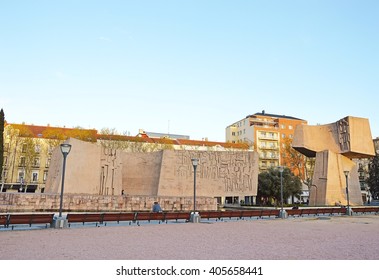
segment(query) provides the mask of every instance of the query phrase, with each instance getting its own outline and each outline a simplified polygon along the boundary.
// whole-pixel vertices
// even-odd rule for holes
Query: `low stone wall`
[[[193,209],[193,198],[189,197],[170,197],[138,196],[112,196],[77,194],[66,194],[63,200],[63,212],[87,212],[95,211],[99,212],[104,211],[151,211],[154,201],[159,202],[163,211],[189,211]],[[1,193],[0,194],[0,213],[13,212],[55,212],[59,211],[60,195],[56,194]],[[217,210],[217,199],[208,197],[196,197],[196,210]]]

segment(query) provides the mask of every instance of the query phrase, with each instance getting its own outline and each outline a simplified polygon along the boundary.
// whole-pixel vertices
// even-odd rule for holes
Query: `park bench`
[[[316,208],[303,208],[301,213],[301,216],[306,215],[311,216],[309,215],[313,215],[316,216],[318,213],[318,209]]]
[[[115,222],[119,223],[121,221],[129,221],[129,225],[130,224],[135,221],[135,219],[136,213],[129,212],[127,213],[120,212],[118,213],[105,213],[103,214],[101,223],[104,223],[106,227],[107,222]]]
[[[179,220],[183,220],[188,221],[190,218],[190,213],[188,212],[165,212],[164,221],[165,219],[166,223],[170,220],[174,220],[178,221]]]
[[[245,210],[241,211],[241,216],[242,220],[244,218],[248,218],[257,217],[257,218],[261,217],[261,210]]]
[[[204,218],[205,219],[214,219],[219,220],[221,217],[221,211],[201,211],[199,214],[202,219]]]
[[[234,218],[241,219],[241,215],[242,215],[241,211],[221,211],[220,214],[220,219],[222,220],[224,218],[228,218],[230,219]]]
[[[99,223],[101,224],[103,220],[103,214],[101,213],[68,213],[67,216],[67,221],[70,228],[72,222],[73,223],[82,223],[83,225],[86,223],[91,222],[96,224],[96,227]]]
[[[346,214],[346,209],[344,208],[339,207],[337,208],[332,208],[332,212],[331,215],[337,214],[338,215]]]
[[[47,214],[10,214],[8,218],[8,220],[7,227],[12,226],[12,230],[14,229],[14,225],[20,225],[25,224],[30,226],[30,228],[32,224],[45,224],[46,228],[52,224],[54,215],[53,213],[49,214],[45,213]]]
[[[139,221],[147,221],[149,222],[153,220],[161,222],[162,221],[164,221],[165,217],[164,218],[165,214],[162,212],[137,212],[136,215],[135,220],[136,220],[138,225],[139,225]]]
[[[317,215],[327,215],[327,214],[331,215],[333,211],[333,208],[318,208]]]
[[[360,213],[362,214],[367,213],[378,213],[379,209],[379,207],[353,207],[352,209],[353,213]]]
[[[278,217],[279,215],[279,210],[277,209],[269,209],[265,210],[262,210],[261,212],[261,216],[260,216],[261,218],[265,217],[269,217],[270,218],[271,216]]]
[[[289,217],[290,216],[296,216],[300,217],[302,213],[302,209],[290,209],[286,210],[286,211]]]

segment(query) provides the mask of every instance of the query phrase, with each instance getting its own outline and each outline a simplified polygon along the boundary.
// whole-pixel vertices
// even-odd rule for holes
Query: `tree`
[[[367,183],[368,185],[373,198],[377,198],[379,195],[379,155],[377,155],[371,159],[369,163],[369,176],[367,180]]]
[[[281,198],[281,180],[280,173],[278,168],[271,168],[264,172],[260,173],[258,176],[258,201],[262,201],[263,204],[273,205],[279,205]],[[283,198],[285,202],[289,198],[287,197],[293,196],[299,198],[302,192],[301,183],[300,178],[292,173],[289,168],[284,168],[282,176],[283,176]]]
[[[284,142],[284,146],[282,151],[283,165],[284,165],[292,170],[292,172],[298,176],[303,180],[305,180],[304,173],[304,167],[306,163],[306,159],[305,156],[300,153],[294,149],[293,150],[292,143],[292,139],[291,139],[287,137],[283,140]]]
[[[0,112],[0,178],[3,178],[3,173],[4,155],[4,132],[5,118],[3,109],[1,109]]]

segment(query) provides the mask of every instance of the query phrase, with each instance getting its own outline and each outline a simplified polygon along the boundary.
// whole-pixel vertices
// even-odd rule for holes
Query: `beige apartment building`
[[[307,121],[297,118],[283,115],[269,114],[264,111],[255,114],[246,116],[245,118],[226,127],[226,142],[235,143],[247,143],[250,147],[258,152],[259,156],[259,168],[261,172],[271,167],[275,167],[285,163],[283,151],[287,142],[291,142],[293,137],[296,126],[302,124],[307,124]]]

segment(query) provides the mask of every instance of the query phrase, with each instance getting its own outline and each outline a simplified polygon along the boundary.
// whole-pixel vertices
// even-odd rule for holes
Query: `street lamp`
[[[193,207],[193,211],[191,214],[191,221],[195,223],[199,222],[200,221],[200,217],[198,213],[196,211],[196,170],[199,163],[199,159],[195,158],[192,158],[191,161],[192,161],[192,165],[194,170],[194,190]]]
[[[349,171],[344,171],[345,176],[346,180],[346,188],[347,202],[347,206],[346,215],[351,216],[352,213],[351,212],[350,208],[349,195],[348,180]]]
[[[63,217],[62,216],[63,195],[64,189],[65,170],[66,164],[66,158],[69,153],[71,149],[71,145],[69,144],[61,144],[60,147],[61,151],[63,155],[63,162],[62,179],[61,190],[60,199],[59,218]]]
[[[281,210],[279,214],[279,217],[283,219],[287,217],[287,213],[286,212],[283,208],[283,174],[284,168],[283,166],[279,166],[279,168],[278,168],[280,173],[281,183]]]

